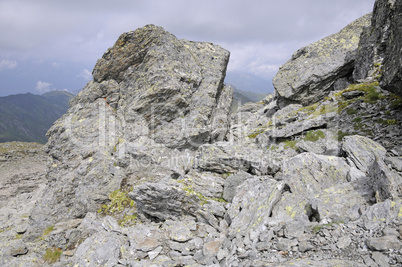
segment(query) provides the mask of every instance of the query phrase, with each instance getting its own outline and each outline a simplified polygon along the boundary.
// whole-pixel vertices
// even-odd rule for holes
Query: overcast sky
[[[287,61],[295,50],[338,31],[349,23],[363,15],[372,11],[374,0],[217,0],[69,0],[0,0],[0,96],[29,92],[40,94],[53,89],[75,91],[80,90],[91,77],[92,68],[105,51],[114,44],[120,34],[150,24],[161,26],[178,37],[196,41],[207,41],[220,45],[232,52],[228,72],[247,72],[270,81],[277,71],[280,65]]]

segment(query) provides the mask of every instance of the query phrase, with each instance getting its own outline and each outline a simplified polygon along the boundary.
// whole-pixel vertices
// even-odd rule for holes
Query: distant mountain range
[[[228,71],[225,79],[225,83],[231,84],[241,91],[245,91],[260,94],[268,94],[274,92],[274,88],[272,84],[272,80],[267,80],[253,74],[245,72],[235,71],[237,72]]]
[[[37,95],[29,93],[12,95],[4,97],[0,97],[0,142],[20,141],[41,143],[43,144],[47,142],[46,133],[53,123],[65,113],[69,106],[69,102],[75,95],[65,91],[52,91],[41,95]],[[248,102],[257,102],[262,100],[267,94],[256,93],[252,92],[244,91],[234,88],[234,99],[232,109],[235,110],[238,106]]]
[[[41,95],[35,95],[30,93],[13,95],[4,97],[0,97],[0,142],[19,141],[46,143],[47,141],[45,134],[52,124],[66,112],[69,106],[69,101],[74,95],[65,91],[52,91]]]
[[[234,89],[234,93],[232,107],[232,111],[234,111],[240,106],[248,102],[258,102],[264,99],[268,94],[258,93],[251,92],[247,91],[243,91],[238,89],[234,86],[232,84],[232,86]]]

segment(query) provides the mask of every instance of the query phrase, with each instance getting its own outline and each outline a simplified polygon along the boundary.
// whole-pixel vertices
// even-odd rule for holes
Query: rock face
[[[177,177],[186,172],[186,166],[180,167],[178,151],[192,150],[203,144],[224,139],[228,130],[228,114],[231,104],[233,92],[231,87],[223,85],[229,52],[211,43],[200,43],[180,40],[160,27],[149,25],[135,31],[122,34],[113,47],[109,49],[97,63],[93,71],[94,81],[89,82],[72,102],[69,110],[48,132],[49,141],[46,148],[49,156],[48,188],[42,202],[36,208],[32,216],[38,222],[32,232],[39,236],[44,228],[56,221],[64,219],[83,218],[87,212],[99,210],[99,204],[106,203],[110,193],[120,188],[123,178],[128,179],[131,184],[139,178],[158,179],[165,176]]]
[[[229,52],[212,44],[179,40],[159,27],[149,26],[123,34],[98,62],[94,70],[94,78],[72,102],[69,111],[48,131],[46,180],[43,154],[27,150],[33,161],[40,155],[38,174],[33,172],[37,166],[25,176],[20,173],[13,177],[14,162],[31,166],[23,151],[24,162],[10,157],[13,153],[0,153],[0,166],[6,177],[0,184],[1,207],[0,266],[281,266],[400,266],[402,262],[401,242],[402,226],[402,100],[379,86],[374,77],[369,75],[370,82],[352,85],[335,73],[317,79],[337,81],[326,98],[310,105],[292,104],[283,107],[283,99],[271,95],[259,103],[245,105],[231,115],[232,89],[223,84]],[[322,94],[311,91],[306,104],[321,98]]]
[[[401,69],[401,65],[402,59],[400,55],[401,45],[401,23],[400,15],[402,12],[402,4],[398,1],[383,0],[376,1],[370,26],[363,31],[356,59],[356,65],[353,76],[355,80],[364,79],[371,73],[376,72],[381,76],[381,86],[385,89],[402,96]]]
[[[350,76],[353,70],[356,52],[363,28],[369,25],[371,13],[350,24],[340,31],[317,42],[302,48],[295,52],[290,60],[280,67],[279,71],[272,81],[278,98],[285,105],[289,103],[298,103],[304,105],[308,105],[317,102],[327,95],[330,91],[334,90],[335,83]]]

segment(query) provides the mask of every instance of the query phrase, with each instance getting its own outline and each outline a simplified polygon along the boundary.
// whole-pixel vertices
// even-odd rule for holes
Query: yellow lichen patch
[[[285,209],[288,215],[292,217],[293,218],[295,218],[296,214],[296,211],[293,210],[293,207],[289,206],[286,206]]]
[[[269,127],[273,125],[273,122],[270,120],[268,123],[263,126],[259,127],[252,132],[248,135],[248,138],[253,138],[253,139],[257,137],[260,134],[265,132]]]

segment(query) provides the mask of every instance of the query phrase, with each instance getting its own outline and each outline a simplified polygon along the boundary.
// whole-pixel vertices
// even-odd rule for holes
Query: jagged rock
[[[402,157],[388,157],[386,158],[385,159],[385,163],[390,164],[391,166],[391,167],[400,172],[402,172]]]
[[[402,176],[397,174],[393,172],[387,167],[383,161],[376,160],[371,166],[369,173],[370,180],[373,184],[373,188],[377,194],[378,201],[383,201],[389,198],[402,197]]]
[[[282,168],[283,174],[283,180],[287,182],[291,189],[291,193],[297,193],[309,198],[323,191],[323,190],[339,184],[347,182],[347,174],[350,168],[347,164],[345,160],[339,157],[318,155],[311,153],[303,153],[285,161]]]
[[[239,171],[243,171],[259,175],[274,174],[279,170],[280,162],[273,159],[262,150],[254,145],[250,144],[250,146],[241,146],[225,142],[218,142],[213,144],[208,144],[201,146],[197,152],[195,167],[203,171],[217,172],[222,174],[229,173],[236,173]]]
[[[73,262],[82,266],[116,266],[120,261],[121,251],[127,250],[128,244],[127,238],[114,232],[100,231],[90,237],[86,239],[83,243],[79,245],[73,257]]]
[[[238,190],[228,211],[228,213],[231,219],[231,224],[229,229],[229,233],[234,235],[237,233],[241,233],[245,234],[251,231],[261,231],[264,229],[264,225],[271,219],[271,214],[273,209],[280,199],[283,193],[288,190],[288,186],[283,182],[278,182],[272,179],[261,177],[257,177],[246,180],[242,185],[238,187]],[[259,201],[255,201],[255,199],[259,199]]]
[[[135,201],[139,212],[150,218],[154,218],[161,221],[170,220],[184,216],[194,214],[200,208],[200,200],[194,191],[189,188],[185,188],[182,184],[175,181],[168,181],[164,182],[152,183],[146,182],[141,184],[141,185],[134,187],[133,191],[129,193],[129,197]]]
[[[402,12],[402,5],[399,1],[381,0],[377,0],[375,3],[371,25],[364,30],[361,39],[356,59],[355,69],[353,75],[355,80],[364,79],[377,69],[381,69],[379,75],[381,76],[380,81],[381,87],[402,96],[401,83],[401,64],[402,58],[399,56],[401,48],[401,22],[399,17]]]
[[[331,192],[337,193],[336,186],[340,184],[347,183],[347,175],[350,168],[342,158],[331,156],[324,156],[311,153],[303,153],[299,155],[284,161],[282,169],[283,173],[281,179],[288,184],[290,188],[289,192],[284,193],[281,199],[272,211],[272,217],[287,221],[298,220],[306,222],[311,221],[319,221],[325,218],[337,218],[341,212],[336,211],[341,207],[345,211],[351,208],[355,204],[362,204],[364,201],[354,191],[350,186],[342,189],[352,201],[350,204],[346,199],[344,194],[336,196],[337,201],[328,203],[328,199],[335,197]]]
[[[62,249],[61,259],[52,266],[243,266],[362,266],[363,261],[367,266],[399,266],[402,261],[400,245],[402,207],[398,157],[401,138],[399,109],[392,107],[396,97],[378,87],[374,88],[380,99],[376,102],[366,100],[370,92],[343,90],[350,82],[350,72],[325,78],[321,86],[340,91],[330,93],[325,100],[307,107],[295,103],[279,109],[287,100],[270,96],[259,103],[246,105],[228,119],[233,89],[222,85],[229,52],[208,43],[196,43],[177,39],[159,27],[147,26],[136,31],[123,34],[116,43],[98,62],[94,70],[94,78],[72,102],[68,113],[50,129],[46,150],[49,154],[47,180],[34,163],[37,153],[3,153],[0,144],[0,204],[5,204],[0,213],[0,266],[27,266],[46,265],[43,255],[47,247]],[[366,134],[376,141],[356,135],[347,137],[340,143],[341,130]],[[354,127],[353,121],[370,122],[371,132]],[[22,172],[32,168],[27,175],[12,175],[15,167]],[[313,92],[306,102],[322,96]],[[300,49],[296,61],[314,53],[302,55]],[[33,201],[38,202],[32,213]],[[45,192],[40,198],[35,192]],[[370,250],[380,249],[384,254]]]
[[[0,168],[1,172],[0,179],[0,222],[2,228],[17,227],[26,228],[27,220],[37,200],[41,197],[46,183],[46,156],[43,150],[43,146],[35,143],[10,142],[0,144],[0,157],[4,157],[4,161],[0,162]]]
[[[389,267],[389,258],[385,255],[383,253],[377,252],[373,252],[372,257],[376,263],[377,263],[379,267]]]
[[[310,45],[300,49],[292,55],[291,59],[281,67],[279,71],[273,80],[275,91],[279,99],[283,106],[290,103],[300,103],[304,105],[308,105],[318,101],[325,97],[333,88],[334,82],[339,79],[349,76],[353,70],[356,50],[359,43],[359,38],[363,28],[369,25],[371,13],[353,22],[336,34],[330,36]]]
[[[289,138],[293,136],[297,135],[309,130],[319,128],[324,128],[329,120],[331,120],[338,115],[335,113],[329,113],[327,114],[321,115],[311,119],[303,121],[299,121],[292,123],[288,124],[281,128],[274,127],[274,129],[265,131],[264,135],[269,137],[274,140],[279,139]]]
[[[21,239],[25,236],[29,223],[29,218],[36,203],[41,197],[47,184],[46,175],[46,156],[43,150],[43,145],[34,143],[12,142],[0,144],[0,180],[0,266],[13,266],[24,265],[29,266],[34,258],[37,257],[31,246]],[[24,259],[20,258],[24,254]]]
[[[349,158],[362,172],[367,173],[367,177],[362,177],[361,182],[371,184],[373,189],[377,194],[378,201],[382,201],[389,198],[396,197],[400,197],[402,194],[402,177],[396,173],[392,172],[386,165],[384,162],[386,151],[380,144],[368,138],[361,136],[346,136],[344,140],[342,148],[345,151]]]
[[[237,190],[237,187],[244,182],[244,181],[253,177],[252,175],[243,171],[239,171],[239,172],[233,175],[231,175],[225,179],[224,189],[222,197],[228,202],[232,202],[233,198],[236,194]]]
[[[363,172],[368,173],[370,167],[376,160],[380,160],[384,159],[386,151],[381,145],[374,141],[366,137],[362,136],[354,135],[356,136],[348,136],[344,137],[342,147],[343,150],[348,156],[355,165],[359,169]]]
[[[41,202],[36,206],[32,216],[32,226],[28,230],[30,238],[40,237],[42,230],[58,221],[84,217],[86,213],[99,209],[99,205],[109,202],[109,194],[121,187],[122,182],[131,185],[143,177],[158,179],[168,176],[176,178],[189,170],[186,162],[178,163],[183,155],[184,160],[189,159],[187,149],[195,149],[202,144],[225,139],[229,125],[229,111],[232,101],[233,89],[229,86],[224,86],[223,82],[229,57],[229,52],[213,44],[180,40],[160,27],[149,25],[135,31],[122,34],[116,42],[97,63],[93,72],[94,81],[89,82],[72,102],[69,111],[54,124],[48,132],[47,151],[49,155],[48,186]]]
[[[364,225],[365,228],[371,230],[379,227],[380,223],[389,223],[398,218],[402,217],[402,203],[401,199],[394,199],[394,202],[388,199],[383,202],[377,203],[367,208],[367,209],[362,216]]]
[[[368,247],[373,250],[379,251],[383,251],[391,249],[398,250],[400,249],[401,245],[401,244],[396,236],[383,236],[385,237],[375,238],[370,238],[367,242]]]
[[[211,173],[205,172],[201,173],[194,171],[191,171],[183,177],[185,185],[194,189],[194,191],[198,192],[202,195],[209,198],[220,198],[224,190],[225,179],[215,173]]]
[[[277,263],[268,265],[266,265],[270,263],[265,263],[265,265],[262,261],[260,265],[256,262],[253,266],[267,266],[288,267],[307,267],[311,266],[320,267],[334,267],[339,266],[358,267],[362,267],[366,266],[362,264],[361,263],[352,261],[344,260],[336,260],[334,259],[322,260],[300,259],[299,259],[288,261],[284,263]]]

